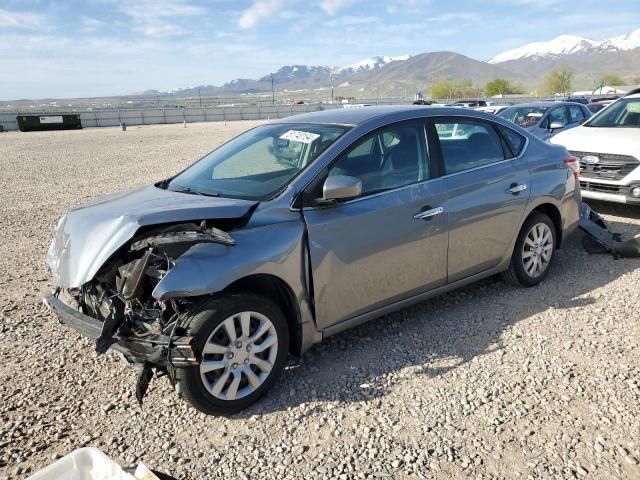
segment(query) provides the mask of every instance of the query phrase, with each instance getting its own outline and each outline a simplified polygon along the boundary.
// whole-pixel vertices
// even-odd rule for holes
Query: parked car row
[[[585,121],[591,116],[591,111],[583,104],[571,102],[534,102],[516,105],[505,109],[497,115],[528,130],[539,138],[545,140],[560,132],[577,126]]]
[[[630,92],[624,97],[614,101],[576,128],[560,133],[552,138],[551,142],[565,147],[580,161],[580,184],[583,197],[626,204],[640,205],[640,88]]]
[[[590,102],[586,97],[567,97],[568,101],[557,101],[526,103],[507,107],[500,111],[497,115],[526,129],[538,137],[549,142],[564,146],[580,160],[580,183],[583,197],[626,204],[640,204],[640,120],[640,89],[630,92],[622,98],[603,97]],[[487,106],[483,111],[490,111]]]

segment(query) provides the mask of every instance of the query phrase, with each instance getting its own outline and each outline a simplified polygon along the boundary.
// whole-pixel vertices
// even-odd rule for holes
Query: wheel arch
[[[275,302],[281,310],[287,321],[290,339],[289,352],[295,355],[299,355],[302,353],[303,335],[301,324],[302,320],[298,302],[292,288],[281,278],[271,274],[259,273],[261,274],[253,274],[239,279],[228,285],[223,291],[224,293],[243,292],[249,292],[263,296]]]
[[[552,203],[546,202],[538,205],[530,211],[523,221],[523,225],[532,214],[538,212],[547,215],[553,222],[556,232],[556,243],[555,248],[558,249],[561,247],[563,239],[563,226],[562,217],[559,208]]]

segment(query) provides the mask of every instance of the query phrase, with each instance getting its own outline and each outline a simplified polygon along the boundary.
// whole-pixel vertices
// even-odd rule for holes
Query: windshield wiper
[[[198,191],[193,189],[189,187],[181,187],[177,189],[173,189],[172,191],[180,193],[192,194],[197,195],[215,197],[219,197],[219,193],[210,193]]]

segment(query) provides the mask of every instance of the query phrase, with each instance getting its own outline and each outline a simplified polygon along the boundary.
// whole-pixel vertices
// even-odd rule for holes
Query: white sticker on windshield
[[[541,113],[536,112],[532,112],[527,114],[528,117],[534,117],[538,118],[543,116],[543,114]]]
[[[320,137],[320,135],[315,133],[292,130],[290,130],[285,133],[278,138],[287,140],[296,141],[304,143],[310,143]]]

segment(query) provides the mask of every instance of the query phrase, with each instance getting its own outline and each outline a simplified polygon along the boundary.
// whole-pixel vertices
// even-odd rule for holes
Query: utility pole
[[[201,89],[199,88],[198,87],[199,99],[200,108],[202,108],[202,102],[201,93]]]
[[[271,80],[272,98],[272,105],[276,104],[275,103],[275,95],[274,84],[273,73],[271,73]]]
[[[332,73],[330,73],[331,91],[331,103],[335,102],[334,101],[334,86]]]

